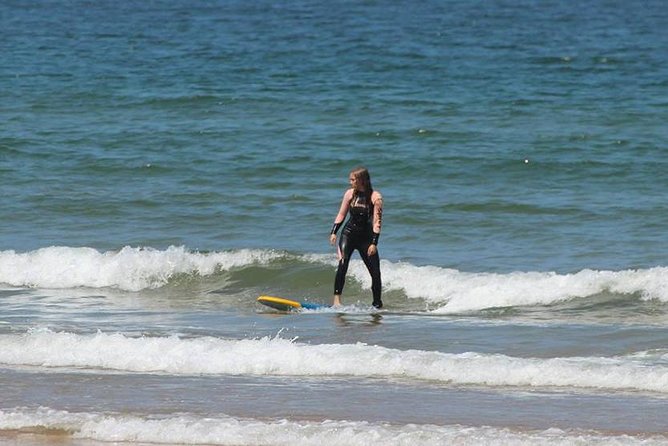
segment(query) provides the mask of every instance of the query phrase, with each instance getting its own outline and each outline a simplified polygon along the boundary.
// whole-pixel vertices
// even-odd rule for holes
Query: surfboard
[[[303,309],[307,309],[311,310],[329,307],[328,305],[293,300],[279,297],[262,295],[264,296],[258,296],[257,301],[262,304],[280,311],[291,311]]]

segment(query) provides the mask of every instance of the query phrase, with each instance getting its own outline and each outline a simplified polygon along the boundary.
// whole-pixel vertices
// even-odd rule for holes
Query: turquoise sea
[[[21,445],[186,444],[227,445],[668,444],[668,203],[668,9],[663,1],[423,0],[166,1],[5,0],[0,9],[0,443]],[[330,302],[337,257],[327,238],[352,168],[366,165],[385,204],[380,250],[385,309],[371,308],[370,279],[357,255],[351,265],[341,308],[282,314],[255,303],[261,293],[324,303]]]

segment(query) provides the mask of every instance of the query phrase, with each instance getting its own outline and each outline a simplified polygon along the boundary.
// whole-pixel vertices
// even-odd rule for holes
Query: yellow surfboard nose
[[[289,311],[295,309],[299,309],[303,307],[300,302],[292,300],[279,297],[271,296],[258,296],[257,301],[265,305],[280,311]]]

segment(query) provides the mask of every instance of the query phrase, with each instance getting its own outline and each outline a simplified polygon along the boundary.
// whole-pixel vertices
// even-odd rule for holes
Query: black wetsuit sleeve
[[[342,224],[342,222],[338,222],[340,223],[334,223],[331,230],[330,234],[337,234],[338,231]]]

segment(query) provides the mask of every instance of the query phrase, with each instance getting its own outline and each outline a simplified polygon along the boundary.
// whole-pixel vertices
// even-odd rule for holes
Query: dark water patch
[[[571,299],[549,305],[543,308],[523,309],[522,311],[525,315],[577,321],[603,323],[614,323],[618,321],[625,321],[629,324],[665,324],[668,320],[668,305],[664,302],[657,299],[651,300],[645,299],[640,292],[629,294],[623,294],[608,292],[603,292],[595,295]]]
[[[537,215],[582,216],[582,210],[574,207],[560,207],[552,208],[544,206],[513,202],[489,202],[475,203],[469,202],[467,203],[452,203],[441,206],[442,211],[447,213],[452,212],[467,212],[474,213],[497,214]]]

